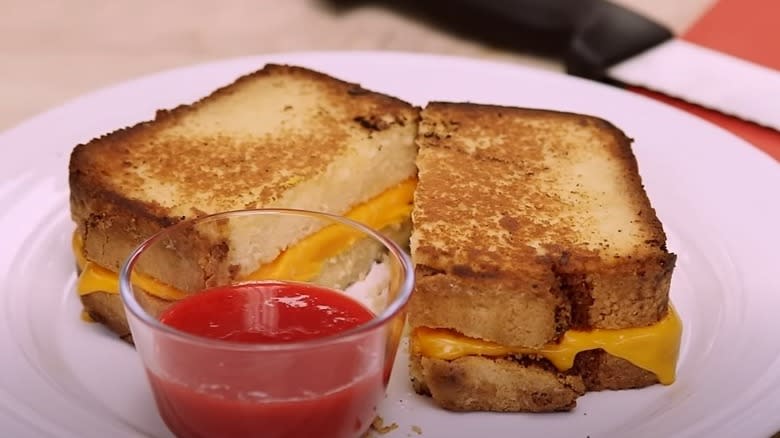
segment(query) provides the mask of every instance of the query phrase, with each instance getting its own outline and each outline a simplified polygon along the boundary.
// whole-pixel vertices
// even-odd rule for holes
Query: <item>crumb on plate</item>
[[[365,438],[372,436],[373,432],[383,435],[388,433],[398,428],[398,426],[395,422],[385,426],[382,416],[376,416],[371,425],[368,431],[362,436]]]

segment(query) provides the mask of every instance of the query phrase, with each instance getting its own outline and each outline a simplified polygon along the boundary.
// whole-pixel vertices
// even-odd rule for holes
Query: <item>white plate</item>
[[[409,389],[403,350],[380,415],[399,426],[386,437],[416,436],[413,426],[421,428],[423,437],[530,436],[560,437],[661,436],[768,436],[780,428],[780,274],[780,194],[780,166],[741,140],[696,118],[656,102],[617,89],[556,74],[509,65],[456,58],[392,53],[352,53],[302,53],[237,59],[169,71],[100,90],[27,121],[0,137],[0,229],[3,235],[0,250],[0,358],[0,435],[18,437],[169,436],[157,415],[135,351],[106,333],[100,326],[81,323],[69,240],[72,230],[68,210],[67,162],[72,146],[98,135],[152,117],[154,110],[191,101],[270,61],[306,65],[419,104],[435,99],[481,102],[584,112],[611,120],[636,139],[635,150],[647,190],[669,234],[670,246],[679,256],[671,293],[685,324],[679,380],[670,387],[656,386],[640,390],[586,394],[573,412],[543,415],[471,413],[457,414],[439,410]]]

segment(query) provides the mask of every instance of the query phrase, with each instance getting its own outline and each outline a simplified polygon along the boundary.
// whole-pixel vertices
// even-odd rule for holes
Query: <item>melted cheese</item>
[[[73,250],[77,264],[81,272],[77,284],[76,288],[79,295],[84,295],[100,291],[109,293],[118,294],[119,290],[118,274],[114,272],[86,259],[84,255],[83,244],[80,234],[74,233],[72,242]],[[160,282],[150,277],[140,274],[134,273],[131,280],[135,285],[142,288],[157,297],[169,300],[174,300],[183,298],[185,294],[177,289]]]
[[[247,276],[247,280],[266,279],[280,279],[306,281],[316,277],[322,270],[325,261],[347,250],[365,235],[362,232],[346,225],[337,224],[331,225],[304,239],[284,251],[272,262],[262,266],[256,271]],[[412,203],[416,181],[410,180],[384,192],[370,201],[357,206],[348,213],[346,217],[379,230],[391,225],[402,223],[411,213]]]
[[[115,294],[119,294],[119,283],[117,274],[94,263],[88,261],[83,268],[77,284],[77,291],[79,295],[85,295],[100,291]],[[140,274],[134,273],[131,280],[134,285],[139,287],[151,294],[157,297],[167,300],[177,300],[186,297],[185,293],[173,287],[160,282],[150,277]]]
[[[283,279],[304,281],[316,277],[321,271],[326,260],[335,256],[346,250],[362,237],[362,233],[344,225],[331,225],[305,238],[282,253],[273,261],[247,276],[245,280],[262,279]],[[416,180],[410,179],[386,191],[374,198],[352,209],[345,216],[375,229],[380,229],[402,222],[410,216]],[[74,232],[73,241],[73,249],[76,260],[82,272],[77,285],[77,291],[81,295],[102,291],[110,293],[118,293],[118,274],[86,259],[80,234]],[[152,295],[168,300],[175,300],[183,297],[185,293],[142,274],[133,273],[132,282]]]
[[[596,329],[589,331],[568,330],[559,343],[547,345],[539,349],[506,346],[478,339],[466,337],[452,330],[417,327],[412,334],[414,347],[421,355],[432,358],[450,360],[469,355],[492,356],[525,355],[537,355],[549,360],[559,371],[565,371],[571,368],[578,353],[591,350],[601,349],[614,356],[622,358],[641,368],[654,373],[662,384],[670,384],[674,382],[682,332],[682,324],[675,310],[670,306],[667,316],[655,325],[644,327],[611,330],[603,329]]]

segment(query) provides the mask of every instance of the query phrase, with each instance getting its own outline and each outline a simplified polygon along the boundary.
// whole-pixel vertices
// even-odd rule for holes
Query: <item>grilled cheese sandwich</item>
[[[74,252],[82,267],[78,286],[80,297],[89,315],[129,341],[129,330],[117,289],[116,269],[138,244],[161,229],[188,219],[225,211],[267,208],[315,210],[349,217],[381,231],[398,243],[409,242],[411,201],[416,177],[414,138],[420,109],[395,98],[310,70],[294,66],[266,65],[192,104],[158,112],[155,119],[99,137],[72,150],[70,165],[71,213],[78,235],[74,239]],[[171,300],[218,282],[280,277],[320,281],[332,288],[345,287],[369,270],[368,256],[381,257],[381,249],[357,240],[337,225],[322,229],[313,221],[300,220],[265,223],[259,231],[262,248],[243,244],[242,235],[253,226],[247,223],[200,232],[175,245],[175,249],[160,248],[132,280],[148,293],[142,297],[161,309]],[[176,255],[176,251],[187,251],[187,262]]]
[[[683,325],[667,296],[676,257],[665,248],[666,236],[643,188],[628,138],[608,122],[585,115],[483,105],[433,102],[421,113],[409,104],[306,69],[270,65],[190,105],[159,113],[155,120],[109,134],[73,150],[70,169],[72,215],[78,226],[72,247],[81,272],[77,288],[88,314],[127,339],[129,334],[118,294],[117,274],[106,267],[117,266],[138,243],[164,227],[192,217],[223,211],[267,207],[313,209],[346,216],[377,230],[392,230],[397,241],[410,243],[418,282],[409,306],[411,380],[415,389],[449,410],[534,411],[572,410],[578,397],[590,390],[635,388],[674,381]],[[166,269],[164,253],[131,280],[163,305],[203,286],[208,279],[318,279],[329,269],[341,283],[355,280],[360,271],[335,271],[360,243],[350,231],[336,225],[314,230],[302,225],[279,231],[269,226],[266,253],[240,247],[240,230],[195,236],[183,245],[197,254],[197,265]]]
[[[462,103],[432,102],[423,110],[418,135],[418,185],[415,194],[411,247],[417,278],[409,309],[411,379],[416,392],[430,395],[438,405],[451,410],[523,411],[536,412],[571,410],[586,391],[637,388],[659,383],[669,384],[674,381],[683,327],[669,300],[669,289],[676,256],[665,249],[666,236],[644,190],[628,138],[609,122],[589,116],[551,111]]]

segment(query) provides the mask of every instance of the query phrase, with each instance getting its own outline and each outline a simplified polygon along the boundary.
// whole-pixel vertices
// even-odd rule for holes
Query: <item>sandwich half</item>
[[[415,195],[411,249],[418,281],[409,307],[411,379],[417,392],[430,395],[442,407],[453,410],[545,412],[572,409],[585,391],[637,388],[674,381],[682,327],[668,297],[676,256],[667,250],[665,233],[645,192],[630,145],[631,140],[612,124],[594,117],[558,112],[471,104],[433,102],[424,109],[418,135],[418,184]]]
[[[117,289],[117,271],[133,248],[155,232],[186,219],[224,211],[259,208],[287,208],[310,209],[347,216],[383,231],[400,242],[408,242],[415,179],[416,133],[419,109],[405,102],[317,72],[293,66],[268,65],[192,104],[158,112],[154,120],[113,132],[76,147],[71,154],[69,173],[71,214],[76,226],[72,244],[80,272],[78,291],[87,314],[129,341],[131,337]],[[242,230],[193,236],[184,250],[197,254],[198,262],[169,271],[177,262],[171,254],[160,254],[156,265],[139,266],[140,274],[134,279],[147,293],[145,299],[161,306],[189,291],[210,286],[214,281],[283,278],[307,281],[326,277],[331,287],[341,287],[356,279],[370,267],[350,262],[358,251],[380,251],[361,242],[345,247],[333,244],[332,232],[302,221],[294,227],[284,226],[285,233],[269,226],[263,251],[230,244]]]

